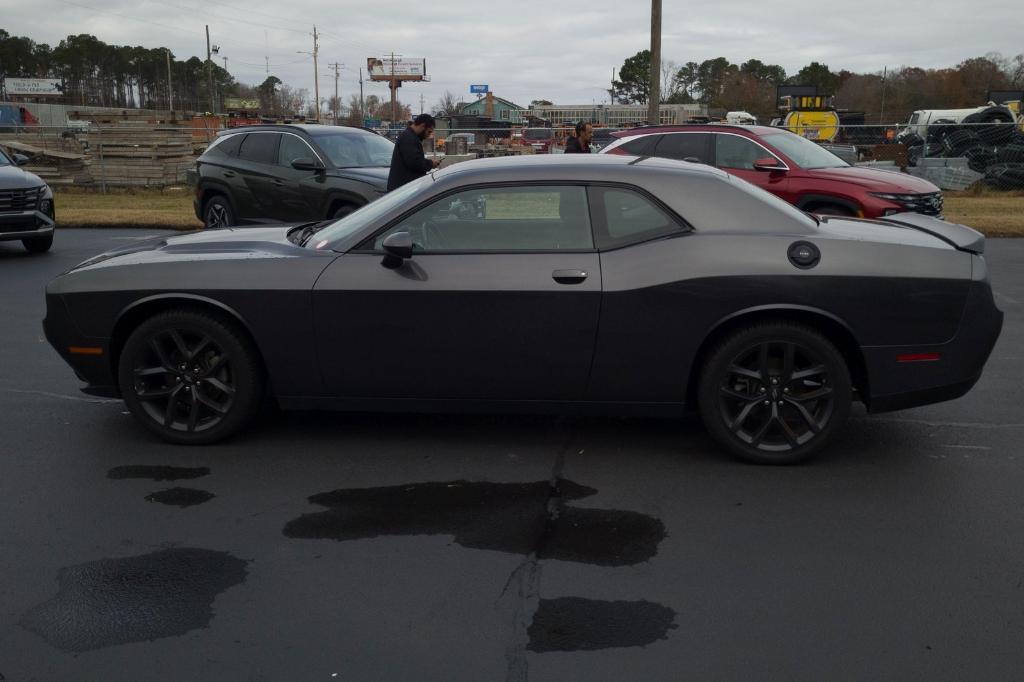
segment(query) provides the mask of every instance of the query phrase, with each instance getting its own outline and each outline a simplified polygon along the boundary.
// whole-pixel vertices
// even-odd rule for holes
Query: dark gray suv
[[[50,249],[53,241],[54,225],[54,205],[53,194],[49,186],[38,176],[19,167],[28,163],[28,158],[20,154],[13,154],[10,158],[0,149],[0,241],[19,241],[31,252],[44,252]]]
[[[260,125],[222,131],[198,160],[194,205],[196,214],[207,228],[249,224],[293,222],[339,218],[385,194],[393,143],[371,131],[356,127],[316,125]]]

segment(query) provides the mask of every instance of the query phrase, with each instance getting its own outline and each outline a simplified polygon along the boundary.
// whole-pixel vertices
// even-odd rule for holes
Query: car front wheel
[[[699,406],[702,418],[710,434],[734,455],[748,462],[767,464],[790,464],[804,460],[818,452],[832,440],[848,418],[852,397],[851,379],[845,360],[833,344],[816,330],[801,325],[781,322],[754,325],[741,330],[722,341],[712,352],[705,367],[699,388]]]
[[[188,310],[175,310],[156,315],[140,325],[127,339],[120,357],[118,377],[121,393],[130,411],[146,428],[167,441],[184,444],[203,444],[221,440],[241,430],[260,408],[264,391],[264,373],[256,351],[243,332],[227,319],[210,313]]]
[[[29,252],[36,253],[40,253],[48,251],[52,247],[53,239],[53,235],[51,234],[45,237],[38,237],[22,240],[22,244]]]
[[[231,226],[235,224],[235,218],[230,205],[224,197],[220,196],[215,196],[206,203],[203,214],[204,218],[204,227],[208,229],[213,229],[227,227]]]

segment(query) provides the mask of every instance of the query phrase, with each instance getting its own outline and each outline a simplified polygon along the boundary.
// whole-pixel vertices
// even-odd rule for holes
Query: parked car
[[[339,126],[289,124],[252,126],[221,132],[197,161],[194,209],[207,228],[237,225],[341,218],[384,194],[394,145],[387,139],[363,128]]]
[[[673,416],[698,408],[711,434],[729,451],[752,462],[795,462],[820,450],[839,433],[855,399],[877,413],[957,398],[977,382],[1002,326],[983,258],[984,238],[973,230],[923,215],[903,214],[881,221],[814,217],[745,182],[707,166],[612,155],[524,156],[456,164],[406,185],[339,221],[166,236],[91,258],[50,282],[46,291],[45,337],[84,382],[86,394],[122,398],[144,427],[172,443],[209,443],[237,433],[256,414],[269,390],[284,409],[578,411]]]
[[[699,124],[636,128],[615,133],[617,140],[600,151],[604,154],[629,154],[641,156],[654,156],[690,161],[716,166],[778,196],[803,210],[817,214],[877,218],[903,212],[914,212],[942,218],[943,198],[940,189],[928,181],[905,174],[881,169],[853,166],[819,145],[787,130],[763,126],[717,125]]]
[[[24,247],[31,252],[45,252],[52,247],[55,222],[55,210],[52,190],[40,177],[21,168],[29,159],[22,154],[14,154],[9,157],[0,149],[0,241],[21,241]]]

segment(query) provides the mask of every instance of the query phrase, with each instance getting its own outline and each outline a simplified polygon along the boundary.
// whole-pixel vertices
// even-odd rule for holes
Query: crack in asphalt
[[[533,550],[511,573],[497,601],[498,609],[504,604],[512,624],[511,640],[506,648],[505,656],[507,664],[506,682],[527,682],[530,677],[526,653],[529,642],[529,629],[540,603],[539,593],[542,568],[539,559],[553,536],[555,526],[562,512],[564,505],[561,489],[561,483],[567,454],[574,438],[574,431],[569,431],[556,457],[548,483],[549,487],[545,523],[534,544]]]

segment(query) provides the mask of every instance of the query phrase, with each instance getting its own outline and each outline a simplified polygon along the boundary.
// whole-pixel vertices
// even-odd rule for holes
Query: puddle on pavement
[[[146,501],[159,503],[183,508],[202,504],[216,497],[214,494],[207,491],[188,488],[176,487],[155,492],[145,497]]]
[[[666,533],[660,520],[632,511],[562,507],[559,518],[548,527],[548,502],[553,493],[549,482],[502,483],[454,481],[361,489],[342,489],[311,496],[309,502],[329,508],[325,511],[305,514],[287,524],[282,532],[289,538],[350,540],[399,535],[451,535],[456,543],[465,547],[525,554],[538,550],[538,557],[609,566],[631,565],[652,558]],[[564,502],[594,495],[598,491],[563,479],[559,484],[559,498]]]
[[[129,465],[115,467],[109,470],[107,477],[114,480],[131,479],[148,479],[156,481],[170,481],[186,479],[193,479],[209,475],[211,470],[206,467],[190,468],[166,466],[136,465]]]
[[[529,640],[527,650],[538,653],[561,651],[588,651],[621,647],[644,646],[667,638],[668,631],[674,628],[675,611],[665,606],[649,601],[603,601],[572,597],[541,599],[528,631]]]
[[[21,626],[43,638],[52,645],[67,651],[80,652],[129,643],[181,635],[195,629],[205,627],[213,617],[212,605],[216,596],[231,587],[243,583],[246,577],[246,562],[226,553],[203,549],[177,548],[121,559],[106,559],[64,568],[58,574],[59,591],[55,597],[29,611],[20,622]]]

